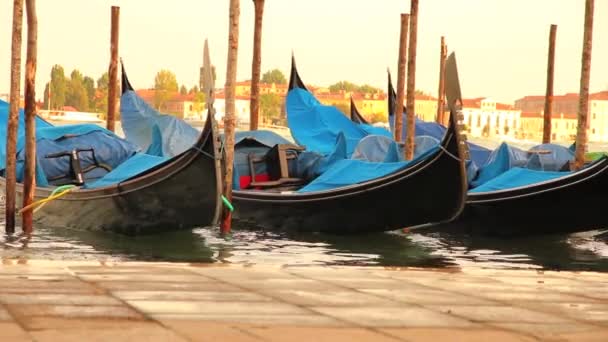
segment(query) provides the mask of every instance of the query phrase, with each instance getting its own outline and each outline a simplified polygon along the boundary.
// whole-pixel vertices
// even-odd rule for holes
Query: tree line
[[[105,73],[95,81],[92,77],[83,75],[80,71],[76,69],[72,71],[69,77],[66,77],[64,69],[61,65],[54,65],[51,70],[51,81],[46,83],[44,93],[44,109],[59,110],[63,110],[63,106],[71,106],[80,111],[87,112],[107,112],[107,102],[109,79],[108,72]]]

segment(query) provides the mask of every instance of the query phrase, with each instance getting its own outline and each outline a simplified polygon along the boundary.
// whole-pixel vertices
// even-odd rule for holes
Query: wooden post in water
[[[444,111],[445,103],[445,65],[447,57],[447,47],[445,44],[445,37],[441,36],[440,54],[439,77],[438,95],[437,104],[437,109],[436,122],[443,125],[444,123],[444,117],[445,109]]]
[[[239,0],[230,0],[229,21],[229,32],[226,83],[225,84],[225,114],[224,118],[225,154],[225,168],[226,170],[224,184],[224,196],[230,201],[232,201],[232,186],[234,151],[235,117],[236,113],[235,104],[235,90],[238,50],[240,5]],[[229,234],[231,230],[231,213],[228,209],[224,208],[221,224],[221,234]]]
[[[402,130],[403,124],[402,119],[405,88],[406,62],[407,50],[407,42],[409,22],[409,14],[401,14],[401,21],[400,38],[398,62],[397,85],[397,97],[393,115],[395,116],[394,131],[394,135],[395,141],[400,142],[402,137]]]
[[[407,132],[405,148],[405,160],[412,160],[414,155],[415,123],[415,82],[416,60],[417,32],[418,6],[418,0],[411,0],[409,37],[408,56],[408,61],[407,92],[407,110],[406,132]]]
[[[17,138],[20,97],[21,61],[22,31],[23,9],[23,0],[13,0],[13,20],[12,35],[11,58],[11,74],[9,114],[7,125],[6,166],[5,220],[5,231],[8,235],[14,233],[15,229],[16,186],[16,144]]]
[[[23,208],[33,202],[36,184],[35,182],[36,150],[35,120],[36,116],[35,89],[35,84],[37,61],[37,23],[36,4],[35,0],[26,0],[27,28],[27,47],[25,77],[25,132],[26,150],[24,175]],[[33,210],[27,210],[22,213],[22,228],[25,234],[31,234],[33,227]]]
[[[115,120],[117,108],[118,80],[118,57],[119,35],[119,23],[120,7],[116,6],[111,6],[111,56],[108,73],[109,75],[108,104],[108,110],[106,120],[106,128],[114,133],[115,130]]]
[[[543,138],[542,143],[546,144],[551,142],[551,122],[553,102],[554,74],[555,48],[557,25],[553,24],[550,26],[547,72],[547,80],[544,110],[543,131]]]
[[[250,98],[250,130],[257,130],[259,121],[260,93],[259,87],[261,70],[261,50],[262,30],[264,6],[264,0],[253,0],[254,4],[255,15],[254,38],[252,65],[251,93]]]
[[[589,103],[589,89],[592,47],[593,24],[594,6],[594,0],[586,0],[585,11],[584,32],[582,58],[580,85],[578,111],[578,118],[574,167],[575,170],[579,170],[584,166],[587,141],[588,107]]]

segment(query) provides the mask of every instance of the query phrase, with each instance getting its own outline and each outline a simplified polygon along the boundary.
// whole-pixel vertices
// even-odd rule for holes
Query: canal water
[[[430,232],[420,233],[393,232],[351,236],[342,236],[321,234],[277,233],[249,229],[237,226],[230,239],[220,238],[217,228],[203,228],[146,236],[132,237],[106,232],[87,232],[65,229],[52,229],[38,228],[30,241],[0,236],[0,257],[14,259],[128,261],[157,261],[278,265],[329,265],[439,267],[466,267],[470,266],[495,268],[608,271],[608,229],[588,231],[579,233],[506,238],[472,236],[461,233]]]

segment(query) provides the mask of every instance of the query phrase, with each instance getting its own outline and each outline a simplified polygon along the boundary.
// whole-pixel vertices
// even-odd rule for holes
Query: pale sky
[[[584,14],[584,0],[421,0],[418,31],[417,88],[435,95],[437,91],[440,36],[445,35],[449,51],[456,51],[464,98],[487,96],[509,103],[525,95],[543,95],[545,90],[549,24],[558,24],[555,81],[555,93],[578,92],[579,86]],[[155,73],[162,68],[173,70],[179,83],[190,87],[198,83],[204,40],[209,39],[212,62],[217,67],[218,77],[216,86],[223,87],[225,80],[229,0],[38,0],[39,35],[37,87],[37,98],[41,98],[44,85],[49,79],[52,65],[61,64],[68,74],[75,68],[96,79],[109,67],[110,5],[121,6],[120,56],[124,59],[131,81],[135,88],[152,87]],[[266,0],[263,39],[262,71],[278,67],[288,76],[291,51],[295,52],[300,73],[306,84],[329,85],[341,80],[370,84],[385,89],[387,66],[396,73],[400,14],[409,12],[409,0]],[[608,90],[608,0],[596,0],[591,81],[591,91]],[[251,0],[242,0],[241,4],[240,39],[238,66],[238,80],[250,79],[253,30],[253,4]],[[5,43],[0,58],[0,93],[8,93],[10,80],[10,52],[12,13],[12,1],[0,1],[0,39]]]

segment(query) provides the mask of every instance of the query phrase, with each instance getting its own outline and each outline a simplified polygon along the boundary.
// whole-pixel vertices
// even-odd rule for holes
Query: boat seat
[[[298,153],[304,151],[304,147],[292,144],[277,144],[263,156],[257,156],[253,153],[248,155],[249,167],[252,181],[249,185],[249,188],[259,188],[263,189],[281,187],[297,186],[306,182],[301,178],[290,177],[289,172],[289,161],[298,158]],[[258,163],[265,163],[270,181],[255,181],[256,177],[255,166]]]
[[[45,158],[49,159],[67,157],[70,159],[69,166],[69,170],[67,174],[48,178],[49,183],[56,185],[60,185],[73,184],[79,186],[84,185],[85,181],[84,173],[85,174],[97,168],[101,168],[109,172],[112,170],[111,166],[99,162],[95,156],[95,152],[93,148],[87,149],[74,149],[70,151],[64,151],[45,155]],[[92,155],[93,164],[90,165],[84,168],[80,165],[80,159],[79,152],[90,152]]]

